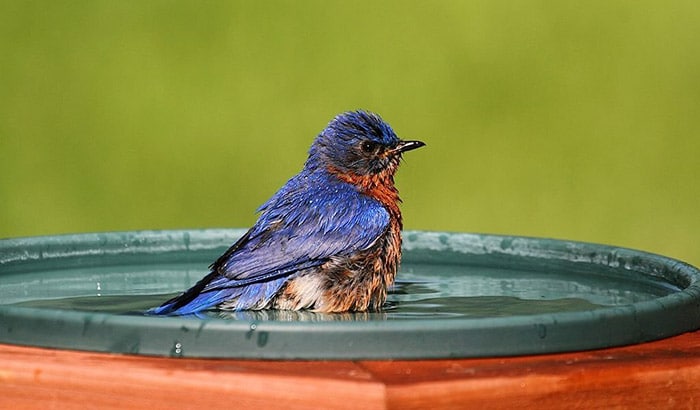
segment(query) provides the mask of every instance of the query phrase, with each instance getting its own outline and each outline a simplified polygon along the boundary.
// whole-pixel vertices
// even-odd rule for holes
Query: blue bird
[[[148,313],[163,315],[186,315],[209,309],[234,310],[253,310],[270,309],[293,310],[310,309],[320,312],[334,312],[379,310],[385,302],[388,288],[394,281],[401,255],[402,216],[399,207],[400,198],[394,184],[394,176],[404,152],[424,146],[422,141],[404,141],[398,138],[390,126],[376,114],[365,111],[354,111],[337,115],[314,140],[303,169],[258,209],[259,217],[255,225],[210,266],[210,273],[188,290]]]

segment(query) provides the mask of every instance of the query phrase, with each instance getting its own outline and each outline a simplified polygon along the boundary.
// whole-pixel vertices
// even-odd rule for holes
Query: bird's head
[[[335,117],[319,135],[312,145],[306,167],[324,168],[340,175],[364,177],[369,177],[381,174],[393,176],[404,152],[418,148],[425,145],[422,141],[404,141],[398,138],[390,126],[376,114],[365,111],[354,111],[341,114]]]

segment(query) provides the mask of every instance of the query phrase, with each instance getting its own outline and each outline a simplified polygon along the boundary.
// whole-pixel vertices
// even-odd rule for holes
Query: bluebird
[[[393,284],[401,256],[401,241],[402,217],[399,207],[400,198],[394,183],[394,176],[404,152],[424,146],[422,141],[406,141],[399,139],[390,126],[374,113],[363,111],[351,111],[336,116],[312,143],[304,168],[258,209],[259,217],[256,223],[222,255],[210,265],[210,272],[190,289],[148,312],[161,315],[187,315],[210,309],[229,310],[260,310],[264,309],[297,310],[308,309],[320,312],[338,312],[380,310],[386,299],[388,287]]]

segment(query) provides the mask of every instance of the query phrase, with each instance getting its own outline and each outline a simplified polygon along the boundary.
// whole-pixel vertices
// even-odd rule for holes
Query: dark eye
[[[360,147],[362,151],[366,153],[370,153],[374,152],[377,148],[378,146],[379,145],[371,141],[363,141]]]

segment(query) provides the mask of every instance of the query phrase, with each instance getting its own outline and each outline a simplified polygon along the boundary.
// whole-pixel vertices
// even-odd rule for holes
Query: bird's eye
[[[371,153],[375,151],[378,145],[375,143],[371,141],[363,141],[360,147],[363,152],[367,153]]]

